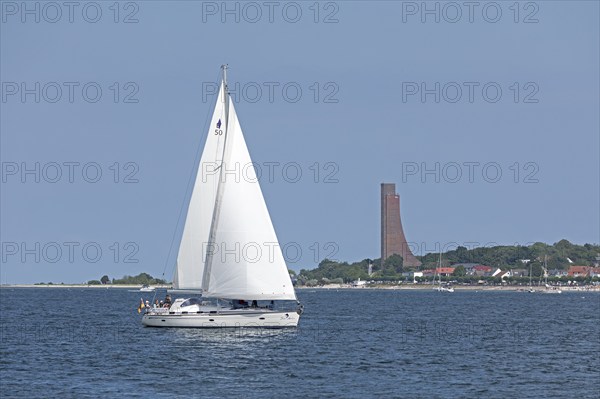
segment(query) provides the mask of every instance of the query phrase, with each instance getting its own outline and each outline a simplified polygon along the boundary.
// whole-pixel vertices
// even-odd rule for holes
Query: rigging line
[[[192,168],[188,182],[187,189],[181,205],[176,225],[173,234],[162,275],[162,277],[165,277],[165,273],[168,266],[172,251],[175,238],[179,229],[180,224],[183,212],[188,198],[188,194],[193,188],[193,178],[196,174],[193,172],[196,170],[196,166],[199,165],[202,149],[202,145],[198,145],[195,157],[195,161]],[[207,110],[207,114],[205,118],[205,122],[203,127],[203,131],[206,132],[207,137],[208,133],[207,127],[213,110],[210,106]],[[220,74],[219,73],[216,81],[218,86]],[[176,261],[172,268],[173,271],[176,266]]]

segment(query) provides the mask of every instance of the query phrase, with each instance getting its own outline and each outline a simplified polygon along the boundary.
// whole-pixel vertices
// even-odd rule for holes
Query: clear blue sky
[[[0,234],[4,249],[0,275],[1,283],[80,282],[108,274],[113,277],[142,272],[162,275],[196,155],[205,137],[205,124],[213,99],[203,100],[203,86],[218,79],[220,63],[230,63],[230,83],[246,90],[236,107],[254,160],[260,165],[278,162],[272,182],[263,176],[262,186],[280,241],[289,248],[289,258],[301,247],[302,258],[288,264],[292,269],[310,268],[337,247],[334,258],[349,261],[379,257],[379,183],[395,182],[400,195],[405,232],[421,254],[435,250],[436,243],[523,244],[538,241],[552,243],[564,238],[576,243],[600,242],[599,185],[599,3],[594,1],[546,1],[521,3],[517,14],[512,2],[499,2],[501,14],[483,2],[471,10],[428,1],[431,10],[438,4],[440,17],[422,12],[420,2],[362,1],[321,3],[318,16],[312,2],[277,3],[272,10],[239,4],[239,15],[222,13],[221,2],[147,1],[120,4],[118,16],[112,2],[100,1],[100,20],[92,24],[98,10],[81,2],[74,10],[39,6],[39,23],[22,9],[22,3],[2,2],[1,49],[2,100],[0,117],[2,174]],[[83,165],[88,163],[86,178],[93,181],[97,165],[103,173],[98,183],[88,183],[81,174]],[[40,183],[34,174],[21,176],[22,167],[33,168],[40,163]],[[170,279],[177,246],[172,249],[165,276]],[[267,82],[276,82],[271,103]],[[99,101],[92,103],[97,86],[103,91]],[[299,101],[292,102],[297,86],[303,90]],[[303,173],[299,181],[293,184],[297,165]],[[435,169],[439,171],[420,176],[422,168]],[[123,183],[129,173],[139,182]],[[55,184],[56,167],[60,165],[61,177]],[[73,182],[69,182],[69,165],[74,169]],[[103,255],[94,263],[97,246]],[[256,102],[256,85],[263,89]],[[22,242],[32,253],[23,255]],[[421,98],[421,89],[434,91]],[[115,161],[121,174],[115,180]],[[495,102],[497,87],[503,92]]]

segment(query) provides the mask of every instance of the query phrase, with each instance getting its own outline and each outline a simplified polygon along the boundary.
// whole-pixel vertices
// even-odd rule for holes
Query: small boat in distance
[[[536,292],[534,288],[533,289],[532,280],[532,266],[530,262],[529,273],[529,286],[527,291],[530,293],[534,293]]]
[[[454,289],[450,284],[446,284],[442,285],[441,276],[441,269],[442,265],[441,260],[441,252],[440,250],[439,257],[438,265],[439,266],[434,269],[434,278],[433,283],[435,286],[436,278],[436,274],[440,275],[439,276],[439,285],[436,287],[433,289],[439,292],[446,292],[453,293]],[[440,273],[437,273],[438,267],[440,271]]]
[[[248,327],[273,328],[296,327],[303,309],[297,298],[262,192],[227,85],[227,65],[222,65],[223,77],[201,157],[197,166],[175,268],[172,293],[195,293],[197,296],[165,300],[167,307],[147,309],[141,320],[144,325],[152,327],[182,327],[205,328]]]
[[[139,291],[142,292],[153,292],[155,291],[155,287],[152,287],[146,284],[142,286]]]
[[[540,291],[541,293],[550,294],[561,294],[562,290],[557,286],[552,286],[548,284],[548,276],[547,259],[547,255],[544,255],[544,263],[543,270],[545,282],[545,290]]]

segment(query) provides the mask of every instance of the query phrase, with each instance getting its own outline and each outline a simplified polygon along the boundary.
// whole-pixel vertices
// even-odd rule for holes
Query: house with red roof
[[[455,268],[453,267],[439,267],[435,269],[431,269],[423,270],[422,272],[423,276],[431,276],[436,275],[447,276],[445,277],[451,276],[454,272]]]
[[[589,266],[570,266],[568,270],[567,275],[570,277],[585,277],[589,276],[590,272],[593,268]]]
[[[441,268],[436,268],[436,272],[438,275],[445,276],[451,276],[454,272],[455,268],[453,267],[439,267]]]

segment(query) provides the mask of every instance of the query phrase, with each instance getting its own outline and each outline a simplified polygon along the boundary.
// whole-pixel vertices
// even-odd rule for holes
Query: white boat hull
[[[294,311],[285,312],[283,311],[274,311],[263,309],[232,309],[211,312],[179,313],[154,313],[150,312],[143,315],[142,322],[144,326],[152,327],[205,328],[280,328],[297,327],[300,315]]]

